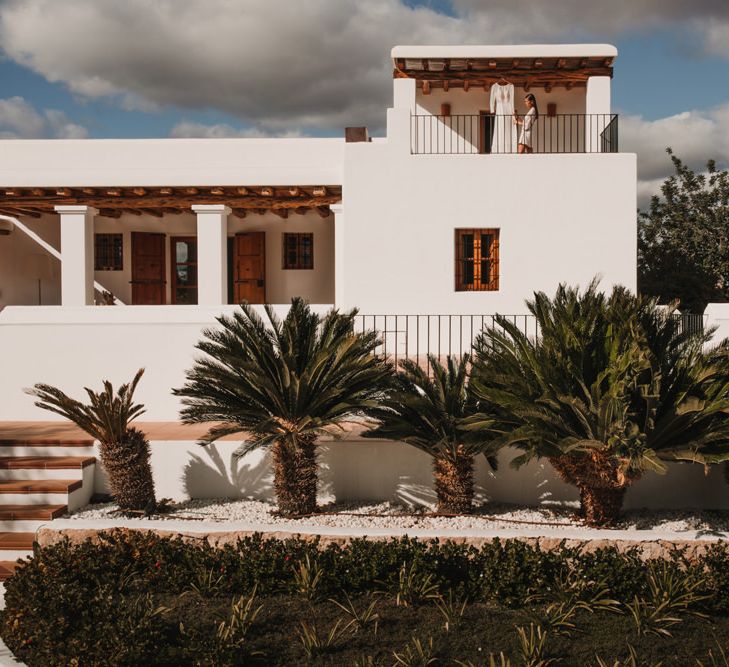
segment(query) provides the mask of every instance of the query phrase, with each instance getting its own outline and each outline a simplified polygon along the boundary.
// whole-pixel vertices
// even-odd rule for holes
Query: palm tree
[[[116,394],[110,382],[104,381],[104,390],[98,393],[85,387],[89,400],[87,405],[67,396],[62,390],[46,384],[37,384],[26,392],[40,399],[34,405],[60,415],[71,421],[99,442],[101,462],[108,475],[111,492],[122,510],[153,512],[156,508],[155,491],[150,462],[150,450],[149,443],[143,432],[136,428],[130,427],[129,423],[145,412],[143,405],[133,403],[133,394],[145,370],[140,368],[131,383],[121,385]]]
[[[469,358],[466,354],[458,361],[448,355],[445,368],[434,355],[428,355],[428,365],[433,375],[432,380],[421,366],[411,360],[401,361],[401,372],[393,379],[393,386],[379,407],[370,414],[379,422],[376,427],[364,432],[365,437],[390,439],[405,442],[429,454],[433,459],[433,472],[438,512],[459,514],[471,512],[474,492],[473,473],[475,455],[485,453],[490,464],[494,467],[496,449],[489,446],[494,437],[489,436],[486,441],[473,437],[472,432],[464,430],[464,421],[468,416],[476,419],[482,428],[493,423],[479,414],[477,402],[468,390],[468,372]]]
[[[512,462],[518,467],[534,457],[547,457],[563,480],[579,488],[583,515],[589,525],[609,525],[617,520],[626,490],[648,470],[665,472],[665,461],[690,461],[708,464],[729,458],[729,368],[726,344],[708,352],[704,350],[713,332],[682,332],[679,320],[653,301],[632,295],[623,287],[615,287],[609,297],[599,291],[596,280],[583,293],[561,285],[553,300],[540,292],[526,305],[537,320],[540,335],[531,339],[505,318],[498,318],[497,325],[485,331],[477,342],[472,384],[476,396],[508,425],[500,437],[500,443],[514,445],[524,452]]]
[[[286,317],[281,322],[270,305],[265,306],[268,324],[245,302],[231,317],[223,316],[217,318],[221,328],[204,330],[204,339],[195,346],[207,355],[198,359],[187,373],[185,386],[173,392],[182,398],[181,418],[184,423],[214,422],[199,444],[206,445],[226,435],[246,432],[248,440],[235,454],[240,457],[259,447],[270,447],[272,451],[275,490],[280,513],[289,516],[307,514],[316,511],[317,473],[317,438],[346,420],[363,415],[375,406],[392,371],[391,366],[374,353],[380,341],[374,332],[354,333],[355,309],[345,314],[333,309],[323,318],[314,313],[303,299],[295,298]]]

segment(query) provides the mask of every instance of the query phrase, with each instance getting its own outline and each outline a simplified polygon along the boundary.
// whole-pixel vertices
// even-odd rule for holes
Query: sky
[[[644,205],[671,170],[665,151],[667,145],[694,168],[701,168],[711,157],[722,167],[729,167],[729,0],[600,0],[251,0],[0,0],[0,138],[85,138],[325,136],[342,136],[344,126],[366,125],[374,135],[381,134],[392,95],[390,49],[397,44],[479,44],[608,42],[618,47],[613,83],[613,110],[620,114],[621,151],[638,153],[640,205]]]

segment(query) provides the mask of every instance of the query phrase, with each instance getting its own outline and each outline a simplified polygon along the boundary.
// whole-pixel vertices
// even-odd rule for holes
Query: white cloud
[[[46,138],[74,139],[85,138],[89,135],[86,127],[70,122],[65,113],[58,110],[48,109],[40,113],[22,97],[16,96],[5,99],[0,99],[0,139],[23,139]]]
[[[692,168],[700,170],[705,167],[707,160],[714,159],[720,168],[729,168],[729,103],[707,111],[690,111],[657,120],[646,120],[639,116],[623,115],[620,119],[620,150],[638,153],[639,203],[644,207],[651,195],[657,192],[664,178],[672,172],[672,165],[664,150],[670,146],[676,155]]]
[[[229,113],[269,132],[291,127],[330,128],[358,124],[381,129],[391,93],[389,51],[395,43],[437,43],[480,42],[486,33],[493,40],[508,39],[510,33],[481,16],[472,21],[445,16],[430,9],[408,7],[399,0],[311,0],[293,5],[282,0],[248,0],[244,3],[227,0],[126,0],[122,4],[115,0],[9,0],[0,6],[0,43],[8,56],[52,81],[65,83],[74,94],[89,98],[115,96],[127,108],[176,106],[185,109],[214,109]]]
[[[685,33],[700,37],[705,47],[729,56],[726,35],[729,30],[729,1],[707,0],[691,3],[680,0],[614,0],[610,2],[585,2],[581,0],[453,0],[456,17],[446,16],[428,7],[410,7],[401,0],[309,0],[292,4],[284,0],[124,0],[6,0],[0,3],[0,44],[7,56],[55,82],[62,82],[81,98],[113,97],[122,108],[147,111],[173,106],[185,109],[216,109],[241,119],[268,134],[291,128],[339,128],[349,125],[367,125],[374,133],[382,129],[391,94],[389,51],[394,44],[476,43],[551,40],[597,35],[605,36],[666,25],[678,25]]]
[[[210,125],[188,121],[181,121],[174,126],[171,131],[170,136],[177,138],[265,138],[270,137],[295,138],[303,136],[299,131],[286,131],[282,133],[271,133],[255,127],[239,129],[223,123]]]

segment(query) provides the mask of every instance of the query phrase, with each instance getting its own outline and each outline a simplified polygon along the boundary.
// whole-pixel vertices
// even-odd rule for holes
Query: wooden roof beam
[[[329,217],[331,213],[330,208],[327,206],[316,206],[316,211],[320,217],[325,218]]]
[[[276,209],[272,209],[272,212],[282,219],[287,219],[289,214],[289,209],[287,208],[274,208]]]
[[[424,95],[429,95],[431,91],[431,82],[428,80],[424,80],[423,83],[422,90]]]

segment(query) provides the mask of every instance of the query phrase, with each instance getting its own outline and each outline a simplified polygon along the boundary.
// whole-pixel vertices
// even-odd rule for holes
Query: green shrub
[[[216,549],[204,541],[190,541],[134,531],[113,531],[99,535],[97,541],[74,545],[67,541],[40,549],[19,564],[14,576],[6,582],[6,609],[1,616],[0,633],[12,651],[30,665],[70,665],[211,664],[210,648],[225,659],[217,664],[237,664],[235,656],[264,647],[255,645],[260,620],[251,612],[244,622],[231,621],[231,602],[255,592],[277,624],[295,605],[326,605],[333,615],[321,619],[321,633],[342,617],[342,607],[324,601],[328,598],[344,600],[355,610],[366,609],[368,594],[385,588],[386,596],[377,598],[377,627],[383,627],[381,606],[397,608],[409,624],[432,608],[432,633],[443,629],[443,618],[436,601],[455,600],[505,609],[522,609],[551,604],[560,612],[594,602],[594,582],[599,582],[600,596],[626,609],[633,601],[657,598],[657,584],[648,575],[659,572],[661,596],[683,596],[681,585],[691,581],[691,599],[680,597],[682,619],[699,612],[721,617],[729,612],[729,546],[720,543],[710,548],[705,556],[689,561],[681,551],[666,559],[644,562],[636,549],[621,554],[614,548],[601,548],[590,554],[562,546],[549,552],[516,540],[495,540],[479,548],[449,542],[421,541],[408,538],[379,541],[356,539],[343,546],[299,539],[269,540],[256,535]],[[412,607],[395,607],[397,594],[403,595],[403,574],[413,579],[408,586],[417,588]],[[310,575],[317,574],[316,587],[302,586],[302,562]],[[294,609],[295,625],[285,632],[288,640],[302,621],[312,621]],[[273,596],[288,600],[286,609],[265,601]],[[629,623],[629,615],[623,615],[613,623]],[[569,628],[580,614],[569,614]],[[364,643],[369,633],[355,633]]]

